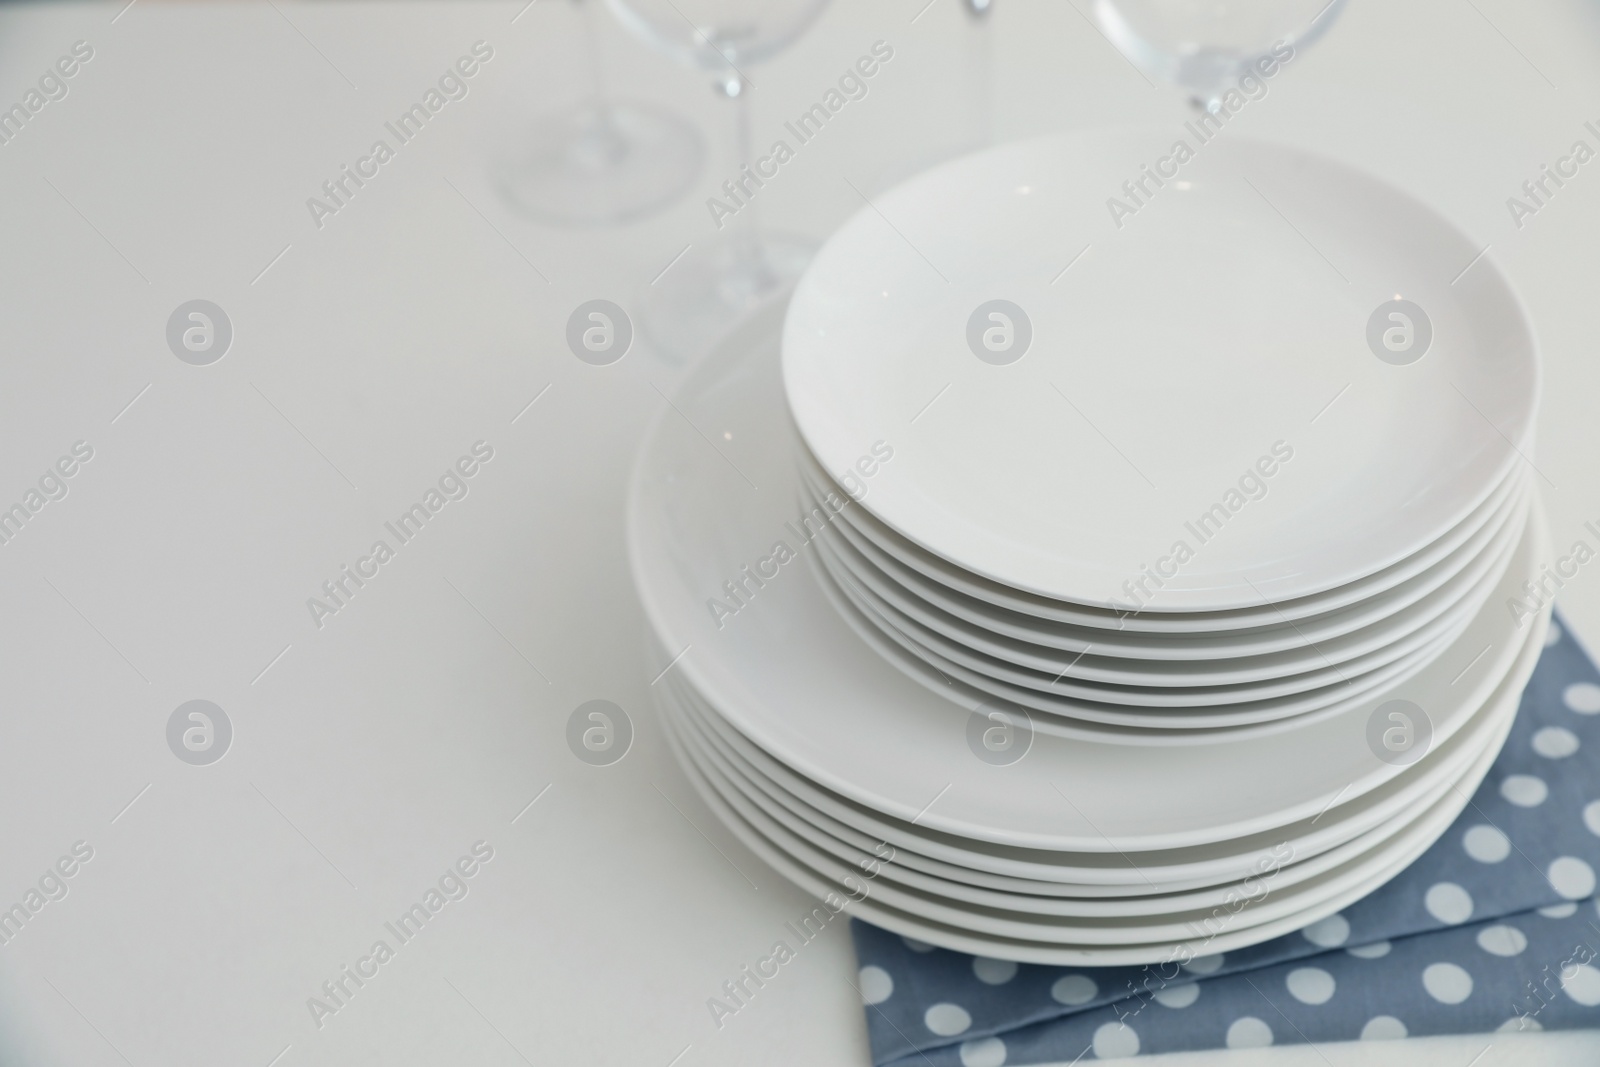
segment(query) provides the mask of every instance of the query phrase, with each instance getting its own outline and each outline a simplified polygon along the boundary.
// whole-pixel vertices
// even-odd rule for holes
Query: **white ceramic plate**
[[[881,902],[933,921],[965,928],[981,935],[1090,946],[1112,946],[1188,938],[1212,910],[1223,907],[1230,889],[1241,905],[1230,914],[1230,927],[1239,931],[1295,915],[1367,882],[1380,872],[1396,871],[1432,843],[1456,819],[1493,761],[1510,723],[1504,723],[1494,736],[1496,743],[1477,758],[1468,774],[1428,807],[1415,811],[1397,834],[1335,868],[1292,883],[1252,879],[1249,883],[1223,888],[1223,900],[1211,904],[1175,899],[1184,909],[1152,913],[1083,915],[1063,907],[1064,901],[1040,902],[1009,894],[988,894],[996,899],[985,904],[883,878],[875,884]],[[762,838],[840,888],[846,875],[859,879],[865,871],[875,870],[873,853],[863,853],[865,867],[818,847],[813,835],[798,831],[746,801],[729,780],[685,749],[679,736],[679,758],[693,763],[704,784],[715,790],[726,808]]]
[[[1293,719],[1295,728],[1309,721],[1311,716],[1334,716],[1384,687],[1395,685],[1419,671],[1448,641],[1442,639],[1365,675],[1330,696],[1326,689],[1223,704],[1215,694],[1163,689],[1101,691],[1063,680],[1054,684],[1055,693],[1017,686],[992,673],[979,673],[917,644],[884,620],[870,618],[882,613],[848,594],[819,566],[815,579],[843,621],[887,661],[932,693],[968,706],[1034,713],[1033,728],[1063,737],[1131,744],[1208,744],[1282,729]],[[1183,736],[1161,736],[1180,730]]]
[[[824,246],[797,287],[783,334],[787,399],[808,446],[830,473],[849,470],[881,439],[895,454],[874,476],[865,506],[900,534],[965,569],[1045,597],[1100,606],[1186,535],[1186,524],[1221,502],[1280,440],[1293,457],[1272,467],[1265,498],[1245,502],[1161,590],[1160,611],[1222,610],[1310,595],[1358,580],[1413,555],[1473,512],[1530,447],[1539,378],[1533,334],[1520,300],[1492,263],[1469,238],[1417,200],[1373,177],[1303,151],[1237,137],[1216,141],[1134,218],[1111,223],[1106,200],[1167,145],[1155,131],[1090,130],[1059,134],[988,150],[925,172],[859,211]],[[1403,367],[1381,360],[1368,345],[1369,319],[1397,295],[1423,308],[1432,332],[1425,356]],[[1021,306],[1031,324],[1031,343],[1020,360],[998,367],[968,347],[969,318],[996,298]],[[1092,249],[1064,276],[1061,269],[1086,244]]]
[[[921,579],[931,602],[946,590],[1018,615],[1026,626],[1032,618],[1100,631],[1136,634],[1170,634],[1182,637],[1213,637],[1230,631],[1253,630],[1311,621],[1354,606],[1382,604],[1381,597],[1438,569],[1494,515],[1502,511],[1510,494],[1523,483],[1522,471],[1513,469],[1482,504],[1448,533],[1411,556],[1379,572],[1319,594],[1225,611],[1198,612],[1126,611],[1051,600],[1006,587],[949,564],[894,533],[861,507],[840,511],[839,529],[848,536],[858,534],[860,548],[871,548]],[[802,469],[815,467],[802,443]]]
[[[1264,863],[1281,859],[1281,845],[1291,845],[1298,863],[1321,856],[1426,806],[1428,796],[1460,776],[1516,714],[1517,701],[1500,696],[1512,684],[1519,686],[1538,658],[1538,646],[1523,645],[1510,680],[1502,686],[1486,712],[1474,716],[1467,726],[1385,785],[1353,800],[1334,803],[1311,818],[1248,837],[1206,846],[1138,853],[1137,858],[1116,852],[1081,853],[1027,849],[960,838],[868,810],[801,777],[750,742],[684,683],[666,683],[675,703],[734,759],[751,770],[751,780],[772,785],[771,795],[782,803],[792,797],[797,814],[816,812],[874,842],[882,840],[911,855],[926,857],[952,878],[1008,892],[1091,897],[1145,895],[1203,888],[1241,879]]]
[[[1439,823],[1417,837],[1415,846],[1384,868],[1322,902],[1265,923],[1250,925],[1230,906],[1207,912],[1215,925],[1192,924],[1180,932],[1196,935],[1180,941],[1151,944],[1086,945],[984,934],[895,907],[890,898],[906,904],[906,894],[874,892],[877,882],[864,882],[861,875],[871,868],[832,870],[832,878],[817,873],[771,843],[724,801],[682,750],[678,757],[702,798],[746,845],[793,881],[819,897],[846,887],[855,895],[866,885],[867,896],[852,905],[857,915],[887,929],[959,951],[1052,965],[1134,965],[1170,959],[1180,946],[1195,955],[1232,951],[1299,929],[1362,898],[1406,867],[1445,830],[1456,813],[1441,811]],[[1458,811],[1480,782],[1504,740],[1523,688],[1542,648],[1548,610],[1533,622],[1514,667],[1480,716],[1498,722],[1490,743],[1452,793]],[[944,909],[946,917],[967,919],[963,909]],[[680,740],[669,732],[676,749]]]
[[[1292,717],[1328,716],[1379,689],[1403,681],[1427,664],[1440,648],[1456,637],[1481,605],[1510,558],[1511,544],[1469,597],[1445,615],[1370,658],[1371,666],[1347,663],[1321,671],[1317,687],[1298,678],[1269,683],[1187,689],[1116,687],[1036,674],[963,648],[901,617],[846,576],[841,584],[823,567],[817,567],[817,580],[846,623],[886,659],[936,694],[966,693],[976,701],[1004,709],[1024,708],[1044,716],[1035,724],[1044,731],[1069,730],[1072,721],[1154,730],[1212,731],[1181,744],[1243,736],[1242,728],[1278,730]],[[825,537],[813,543],[821,560],[827,553]],[[1179,739],[1167,738],[1159,743],[1181,743]]]
[[[1097,686],[1067,679],[1018,678],[1018,670],[920,635],[916,640],[904,633],[908,626],[885,619],[886,609],[863,598],[863,590],[836,584],[824,568],[818,567],[817,580],[845,622],[888,661],[935,693],[972,692],[974,701],[1024,707],[1067,721],[1138,727],[1203,729],[1271,722],[1314,712],[1341,698],[1353,699],[1370,691],[1375,683],[1387,684],[1426,664],[1431,646],[1409,649],[1409,655],[1352,680],[1336,694],[1329,693],[1329,683],[1345,681],[1332,672],[1324,672],[1320,680],[1304,686],[1289,684],[1267,689],[1260,686],[1182,689]],[[980,660],[981,671],[967,665]]]
[[[930,582],[883,552],[853,528],[851,521],[861,509],[846,506],[823,539],[841,564],[860,583],[918,621],[962,643],[993,655],[1007,657],[1014,641],[1026,656],[1043,657],[1057,653],[1057,667],[1071,656],[1090,654],[1113,660],[1214,661],[1302,650],[1309,644],[1325,650],[1330,642],[1360,640],[1364,645],[1379,644],[1414,627],[1416,615],[1404,614],[1423,601],[1450,603],[1465,588],[1461,575],[1507,539],[1529,492],[1526,478],[1517,470],[1494,499],[1501,504],[1469,539],[1435,566],[1389,590],[1345,608],[1311,618],[1242,630],[1183,634],[1110,631],[1040,619],[1004,609]],[[813,502],[825,492],[801,470]]]
[[[628,546],[639,595],[660,642],[679,658],[673,667],[744,734],[805,777],[879,812],[958,836],[1026,847],[1092,852],[1168,849],[1235,839],[1314,816],[1334,801],[1351,801],[1403,773],[1367,747],[1367,722],[1379,702],[1407,698],[1427,710],[1437,745],[1465,726],[1514,659],[1517,629],[1497,597],[1439,657],[1407,682],[1337,716],[1274,735],[1212,745],[1201,760],[1189,749],[1088,742],[1038,733],[1025,757],[1005,767],[985,763],[967,746],[972,710],[931,695],[859,640],[837,615],[798,558],[804,543],[776,552],[795,517],[796,473],[776,369],[776,308],[749,323],[690,376],[669,419],[658,419],[644,443],[629,496]],[[1545,534],[1535,522],[1500,587],[1507,595],[1529,574]],[[751,581],[736,614],[718,614],[713,605],[739,577],[760,572],[771,575],[758,587]]]
[[[1205,706],[1262,700],[1351,682],[1423,646],[1475,611],[1511,558],[1523,522],[1517,521],[1502,528],[1500,537],[1452,581],[1375,628],[1259,656],[1219,656],[1211,659],[1145,660],[1086,652],[1071,654],[985,632],[905,597],[893,588],[862,573],[845,560],[845,544],[832,528],[814,542],[819,560],[841,590],[873,621],[885,624],[936,655],[1019,686],[1111,702],[1153,706]],[[1525,519],[1525,508],[1515,512],[1514,520]]]
[[[1227,952],[1254,945],[1307,926],[1368,895],[1408,866],[1433,842],[1428,838],[1389,866],[1360,883],[1301,912],[1254,926],[1237,925],[1225,909],[1214,909],[1209,915],[1221,928],[1204,936],[1151,944],[1090,945],[1054,943],[977,933],[894,907],[873,894],[870,884],[866,895],[849,906],[856,916],[890,931],[958,951],[997,958],[1059,966],[1107,966],[1151,964],[1176,959],[1180,950],[1194,956]],[[764,838],[727,805],[690,762],[683,763],[686,773],[706,804],[745,845],[791,881],[819,898],[853,887],[851,883],[834,882],[810,869]],[[1190,928],[1197,933],[1208,930],[1201,921]],[[854,886],[867,885],[851,871]],[[1437,831],[1448,829],[1448,822]]]
[[[1157,916],[1218,907],[1239,894],[1238,881],[1195,889],[1117,898],[1085,898],[1062,894],[1058,884],[1016,882],[1004,888],[972,883],[973,872],[903,849],[892,850],[893,862],[883,865],[883,876],[913,889],[952,901],[1026,913],[1089,918],[1108,916]],[[679,704],[670,698],[664,701],[677,729],[680,745],[732,808],[748,818],[751,807],[839,861],[865,871],[883,859],[885,842],[861,833],[792,797],[743,762]],[[1458,780],[1446,779],[1396,817],[1338,847],[1305,860],[1289,859],[1276,867],[1271,883],[1275,892],[1347,866],[1392,839],[1461,784]],[[1509,726],[1509,717],[1501,716],[1491,744],[1474,762],[1492,758]],[[731,794],[723,785],[732,785],[738,794]]]

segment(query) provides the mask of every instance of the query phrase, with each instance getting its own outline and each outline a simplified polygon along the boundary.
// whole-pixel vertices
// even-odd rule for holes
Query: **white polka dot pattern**
[[[1600,713],[1600,685],[1588,682],[1579,682],[1567,686],[1563,692],[1563,702],[1568,709],[1578,714],[1589,715]]]
[[[1517,955],[1525,950],[1528,942],[1526,937],[1517,927],[1501,924],[1485,927],[1478,934],[1476,940],[1480,948],[1493,955],[1501,957],[1509,957]]]
[[[1354,957],[1368,960],[1381,958],[1389,954],[1392,947],[1390,941],[1384,940],[1365,945],[1352,947],[1347,950],[1348,954]]]
[[[947,1037],[959,1034],[970,1028],[972,1022],[970,1014],[960,1006],[945,1001],[931,1006],[925,1011],[924,1022],[927,1029],[936,1035]]]
[[[1001,1067],[1006,1061],[1007,1049],[1002,1039],[992,1036],[972,1041],[965,1042],[959,1046],[958,1054],[962,1067]]]
[[[1508,802],[1519,807],[1528,808],[1536,807],[1544,802],[1548,795],[1548,787],[1542,779],[1532,775],[1522,774],[1513,774],[1503,780],[1500,791],[1503,798]]]
[[[1273,1044],[1274,1036],[1270,1026],[1259,1018],[1252,1016],[1244,1016],[1234,1021],[1228,1028],[1225,1040],[1228,1048],[1235,1049],[1267,1047]]]
[[[892,978],[887,971],[877,965],[869,965],[860,969],[858,979],[859,989],[865,1005],[877,1005],[885,1002],[893,995],[894,985]]]
[[[1361,1040],[1394,1040],[1408,1037],[1408,1031],[1403,1022],[1393,1016],[1379,1015],[1369,1020],[1363,1027],[1360,1033]]]
[[[1286,978],[1285,984],[1288,991],[1294,998],[1304,1004],[1313,1005],[1321,1005],[1330,1000],[1336,992],[1336,982],[1332,975],[1320,968],[1312,967],[1302,967],[1291,971]]]
[[[1201,992],[1201,984],[1197,981],[1164,987],[1153,994],[1156,1001],[1165,1007],[1173,1009],[1187,1008],[1198,1000]]]
[[[1473,910],[1472,896],[1460,885],[1449,882],[1440,882],[1430,887],[1424,898],[1424,905],[1429,914],[1441,922],[1453,925],[1463,923],[1471,917]]]
[[[1584,899],[1594,894],[1596,885],[1596,877],[1593,868],[1583,860],[1570,856],[1562,856],[1553,861],[1548,868],[1547,875],[1551,885],[1560,895],[1571,900]]]
[[[1451,1005],[1460,1004],[1471,995],[1473,988],[1472,976],[1464,969],[1453,963],[1439,962],[1429,965],[1424,971],[1422,977],[1423,986],[1428,994],[1441,1003]]]
[[[972,964],[973,973],[977,979],[987,985],[1002,985],[1014,978],[1018,970],[1018,964],[1012,961],[981,957],[974,957]]]
[[[1342,914],[1335,914],[1306,927],[1301,933],[1307,940],[1318,947],[1330,949],[1343,945],[1348,939],[1350,934],[1350,924]]]
[[[1468,856],[1474,860],[1486,864],[1499,863],[1509,856],[1511,849],[1511,843],[1504,833],[1492,826],[1482,824],[1469,827],[1462,838],[1462,845]]]
[[[1092,1047],[1097,1059],[1113,1059],[1131,1057],[1139,1054],[1140,1043],[1137,1033],[1130,1027],[1120,1021],[1102,1025],[1093,1034]]]
[[[1532,746],[1536,754],[1551,760],[1556,760],[1568,758],[1578,751],[1580,744],[1578,737],[1570,730],[1557,726],[1551,726],[1540,729],[1533,737]]]
[[[1094,999],[1098,992],[1097,982],[1083,974],[1070,974],[1060,978],[1051,986],[1050,995],[1056,1002],[1070,1006],[1075,1006],[1085,1004]]]
[[[1574,964],[1562,969],[1561,976],[1562,991],[1576,1003],[1585,1007],[1600,1006],[1600,971],[1585,964]]]

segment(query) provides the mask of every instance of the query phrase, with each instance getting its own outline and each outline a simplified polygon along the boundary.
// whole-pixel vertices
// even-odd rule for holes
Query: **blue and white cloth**
[[[997,1067],[1194,1049],[1600,1025],[1600,900],[1596,899],[1596,871],[1600,869],[1600,671],[1558,620],[1524,696],[1505,748],[1458,821],[1414,864],[1369,897],[1302,931],[1251,948],[1192,960],[1175,976],[1171,967],[1064,968],[1012,963],[937,949],[854,920],[852,924],[875,1066]]]

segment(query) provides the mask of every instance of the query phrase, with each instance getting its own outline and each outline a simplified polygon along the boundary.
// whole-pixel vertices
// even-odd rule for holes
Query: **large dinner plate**
[[[1510,725],[1503,719],[1491,748],[1482,752],[1464,777],[1425,808],[1414,812],[1398,833],[1336,867],[1295,882],[1281,881],[1272,868],[1229,888],[1215,903],[1177,898],[1177,911],[1084,915],[1058,901],[1041,903],[1012,894],[990,894],[983,902],[953,896],[942,887],[918,886],[884,876],[876,884],[878,900],[892,907],[981,935],[1097,947],[1189,939],[1213,911],[1226,911],[1231,930],[1242,931],[1299,915],[1385,873],[1392,876],[1428,847],[1455,820],[1489,768]],[[855,859],[841,857],[822,847],[814,836],[795,828],[745,800],[730,781],[711,764],[699,761],[679,736],[679,752],[725,805],[719,814],[732,813],[746,828],[842,890],[865,871],[877,869],[883,856],[868,852]]]
[[[1296,867],[1339,850],[1395,821],[1411,817],[1496,741],[1516,712],[1515,690],[1524,682],[1539,653],[1532,636],[1525,635],[1513,670],[1489,704],[1461,730],[1391,781],[1353,800],[1339,799],[1312,817],[1249,836],[1200,846],[1136,853],[1082,853],[1022,848],[965,839],[868,809],[803,778],[752,743],[703,701],[687,682],[668,680],[661,685],[673,708],[681,709],[730,760],[747,771],[747,778],[801,818],[820,826],[846,828],[866,841],[886,843],[909,856],[926,858],[929,870],[982,887],[1032,895],[1098,897],[1168,894],[1241,880],[1264,865],[1281,864],[1283,847],[1291,847]]]
[[[892,854],[893,862],[882,867],[884,878],[949,900],[1016,912],[1085,917],[1170,915],[1225,905],[1270,871],[1272,888],[1279,891],[1348,866],[1396,837],[1462,784],[1456,776],[1440,782],[1399,815],[1335,848],[1302,860],[1290,841],[1279,842],[1279,851],[1232,881],[1202,884],[1192,888],[1133,884],[1142,891],[1128,896],[1074,895],[1071,886],[1013,880],[999,887],[969,868],[962,868],[864,834],[799,801],[741,761],[679,701],[669,697],[662,701],[677,730],[681,751],[694,761],[733,809],[745,815],[753,808],[846,865],[865,870]],[[1501,716],[1473,764],[1498,750],[1512,716]],[[736,794],[720,786],[731,785]]]

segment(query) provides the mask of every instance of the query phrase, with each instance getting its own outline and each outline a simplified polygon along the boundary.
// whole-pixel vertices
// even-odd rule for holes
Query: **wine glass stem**
[[[740,263],[751,269],[758,269],[761,259],[759,208],[752,195],[734,222],[734,231],[731,237],[735,255]],[[751,128],[752,124],[749,100],[751,85],[735,73],[738,78],[739,90],[734,96],[733,102],[736,110],[735,127],[736,167],[741,168],[753,161]]]

